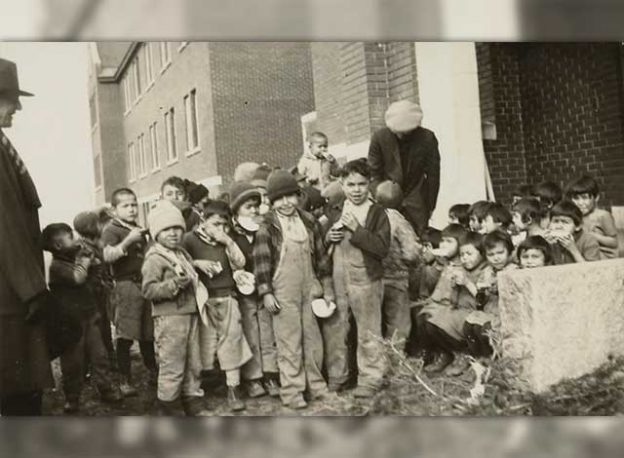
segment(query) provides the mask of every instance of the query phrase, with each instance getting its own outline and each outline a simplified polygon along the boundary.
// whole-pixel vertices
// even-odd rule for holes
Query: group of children
[[[452,362],[459,351],[482,357],[490,355],[489,332],[498,325],[496,276],[500,271],[616,257],[617,241],[612,215],[597,207],[599,192],[596,181],[586,176],[570,184],[565,194],[552,182],[522,189],[509,210],[499,203],[487,202],[453,206],[449,213],[450,224],[441,231],[431,228],[418,235],[401,213],[402,193],[397,183],[384,182],[371,190],[371,174],[366,160],[353,160],[341,166],[327,152],[327,136],[317,131],[309,137],[309,149],[297,166],[289,170],[250,163],[240,164],[227,193],[212,200],[206,187],[173,176],[162,183],[161,198],[147,214],[147,229],[138,225],[138,199],[130,188],[115,189],[111,197],[111,210],[78,214],[73,227],[54,223],[43,230],[43,246],[52,253],[50,289],[82,322],[83,336],[78,344],[60,357],[67,412],[77,412],[87,362],[103,401],[115,402],[137,394],[132,378],[130,348],[136,340],[155,389],[162,414],[206,415],[202,378],[211,371],[224,371],[228,406],[233,411],[245,410],[245,397],[275,396],[288,408],[304,409],[311,400],[327,400],[352,387],[354,397],[370,398],[382,388],[387,367],[382,338],[391,339],[411,354],[422,354],[427,372],[461,373],[465,368]],[[110,375],[116,365],[120,380]]]

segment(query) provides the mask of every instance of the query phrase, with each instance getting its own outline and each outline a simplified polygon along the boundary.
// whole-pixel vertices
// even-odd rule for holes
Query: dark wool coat
[[[39,325],[30,325],[25,322],[27,310],[26,302],[46,289],[42,249],[39,248],[40,231],[38,213],[40,203],[34,186],[23,164],[19,163],[12,154],[10,143],[0,130],[0,395],[9,395],[15,393],[38,390],[54,385],[49,361],[43,326]]]
[[[400,185],[404,195],[403,207],[401,211],[420,234],[426,227],[429,219],[436,205],[440,183],[440,157],[437,138],[433,132],[420,126],[408,133],[403,141],[407,143],[408,155],[405,161],[406,166],[403,170],[400,152],[399,138],[387,128],[382,128],[375,132],[371,140],[368,156],[372,174],[372,187],[375,191],[377,186],[380,182],[387,180],[395,181]]]

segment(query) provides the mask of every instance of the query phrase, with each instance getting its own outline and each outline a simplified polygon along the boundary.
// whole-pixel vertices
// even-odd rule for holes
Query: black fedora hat
[[[21,96],[33,96],[33,94],[20,89],[19,86],[17,71],[17,67],[14,62],[0,58],[0,94],[5,93]]]

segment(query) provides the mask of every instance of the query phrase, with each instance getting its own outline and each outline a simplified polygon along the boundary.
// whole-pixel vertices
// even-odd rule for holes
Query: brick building
[[[447,207],[452,203],[466,202],[490,196],[508,204],[515,187],[528,182],[534,184],[549,178],[563,185],[571,179],[587,172],[597,178],[603,192],[603,204],[613,207],[614,214],[621,225],[624,202],[624,108],[622,104],[622,46],[618,43],[567,44],[461,43],[417,43],[403,42],[381,43],[312,43],[315,102],[315,112],[304,117],[304,124],[324,131],[330,136],[330,151],[343,160],[366,155],[371,134],[383,124],[383,114],[389,103],[404,98],[419,102],[424,111],[423,125],[437,133],[442,157],[442,179],[439,203],[433,218],[434,224],[444,225]]]
[[[151,201],[157,199],[161,182],[169,176],[176,175],[200,182],[217,194],[231,179],[236,165],[247,159],[285,166],[293,165],[302,151],[301,116],[314,108],[309,44],[302,43],[132,42],[128,43],[96,43],[91,50],[90,98],[94,168],[96,179],[96,201],[102,203],[108,200],[112,190],[121,186],[132,186],[143,205],[143,218]]]

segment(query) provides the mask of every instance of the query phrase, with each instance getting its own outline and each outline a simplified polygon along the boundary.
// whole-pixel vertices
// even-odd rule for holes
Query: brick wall
[[[226,184],[230,182],[235,168],[241,162],[252,160],[285,167],[295,165],[303,150],[300,116],[314,110],[314,101],[311,58],[309,44],[303,43],[237,43],[215,42],[210,44],[210,75],[213,87],[213,101],[215,140],[218,168]]]
[[[602,43],[575,44],[526,45],[521,47],[519,58],[520,66],[527,173],[536,182],[547,179],[551,179],[563,185],[586,172],[597,179],[604,194],[604,204],[624,204],[624,140],[622,128],[621,71],[620,44]]]

